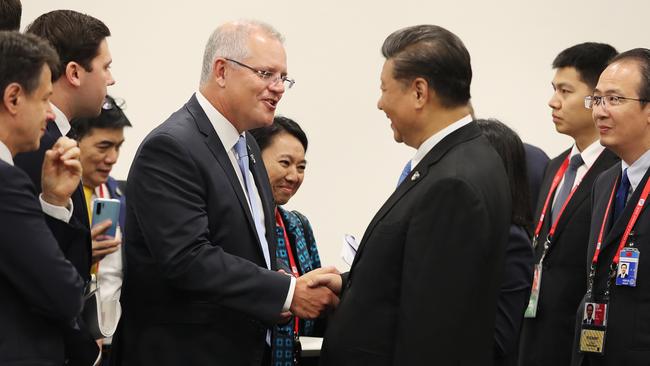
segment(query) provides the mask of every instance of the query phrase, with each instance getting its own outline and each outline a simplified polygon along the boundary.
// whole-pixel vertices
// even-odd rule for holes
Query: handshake
[[[339,295],[341,291],[342,279],[338,270],[334,266],[329,266],[316,269],[297,278],[290,309],[290,311],[281,314],[283,321],[292,315],[305,319],[315,319],[328,310],[336,308],[339,302]]]

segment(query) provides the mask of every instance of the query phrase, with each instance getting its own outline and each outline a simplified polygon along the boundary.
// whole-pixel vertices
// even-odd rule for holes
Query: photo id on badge
[[[638,249],[626,247],[621,250],[617,273],[615,283],[618,286],[626,286],[635,287],[637,278],[639,258],[640,253]]]
[[[604,352],[604,348],[607,320],[607,303],[586,302],[584,309],[580,334],[580,352],[597,353],[601,354]]]

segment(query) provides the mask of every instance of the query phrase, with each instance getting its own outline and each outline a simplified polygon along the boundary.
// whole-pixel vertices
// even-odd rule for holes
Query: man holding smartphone
[[[94,118],[82,118],[74,120],[73,127],[81,152],[80,158],[83,169],[82,182],[90,221],[92,228],[118,225],[114,236],[103,235],[93,246],[93,267],[91,271],[96,277],[98,285],[101,311],[99,313],[105,316],[99,321],[107,337],[103,341],[103,360],[107,360],[110,352],[111,338],[121,314],[120,297],[123,275],[123,258],[121,243],[123,235],[126,204],[124,190],[118,186],[118,182],[109,175],[119,156],[120,149],[124,141],[124,128],[132,125],[122,110],[123,100],[117,100],[107,95],[99,116]],[[99,214],[92,203],[96,199],[115,199],[119,201],[119,216],[116,222],[98,221],[93,218]]]

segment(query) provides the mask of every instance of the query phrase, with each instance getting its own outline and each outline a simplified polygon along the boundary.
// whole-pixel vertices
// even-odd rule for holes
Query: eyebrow
[[[622,94],[622,91],[619,89],[608,89],[604,91],[602,91],[597,88],[595,88],[593,93],[611,94]]]
[[[569,88],[573,89],[574,87],[574,86],[566,82],[561,82],[557,84],[556,84],[552,82],[551,83],[554,88]]]

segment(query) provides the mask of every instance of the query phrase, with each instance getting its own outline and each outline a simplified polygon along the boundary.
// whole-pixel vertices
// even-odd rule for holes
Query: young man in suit
[[[649,294],[650,244],[650,212],[645,201],[650,190],[648,179],[650,169],[650,49],[638,48],[622,53],[614,58],[601,75],[592,97],[587,99],[586,105],[592,108],[593,116],[600,135],[600,142],[619,156],[622,161],[600,175],[594,185],[590,234],[587,258],[589,277],[594,286],[588,286],[585,301],[607,304],[605,335],[602,354],[593,352],[580,353],[579,348],[587,342],[578,341],[573,365],[623,365],[636,366],[647,365],[650,358],[650,302]],[[629,267],[635,265],[635,271],[627,271],[635,277],[635,281],[616,281],[617,266],[625,264]],[[583,334],[582,329],[576,329],[578,337]],[[630,261],[636,256],[639,262]]]
[[[274,208],[268,177],[257,145],[247,130],[272,124],[276,107],[284,93],[294,82],[287,77],[286,57],[281,35],[267,24],[253,21],[224,23],[214,31],[206,46],[199,89],[188,102],[147,136],[139,148],[128,175],[126,230],[126,271],[121,300],[123,309],[122,322],[114,340],[113,355],[123,365],[257,365],[270,363],[270,327],[287,318],[280,313],[290,311],[302,318],[313,318],[339,300],[328,288],[309,288],[314,271],[296,279],[277,271]]]
[[[538,294],[533,293],[524,320],[520,341],[519,364],[525,366],[567,365],[570,361],[577,307],[585,290],[584,268],[590,217],[590,190],[597,176],[618,161],[615,155],[599,144],[597,130],[590,112],[584,105],[584,98],[592,93],[598,77],[610,59],[616,55],[616,50],[608,44],[582,43],[565,49],[553,61],[555,75],[552,81],[554,92],[548,104],[552,111],[552,119],[557,131],[573,138],[573,146],[549,162],[546,169],[539,196],[534,222],[535,237],[533,241],[537,274],[534,279],[542,281],[533,287],[539,290]],[[554,234],[550,235],[554,225]]]
[[[70,120],[80,117],[97,116],[100,112],[107,86],[115,84],[109,68],[112,60],[106,39],[110,34],[109,29],[99,20],[90,16],[69,10],[57,10],[39,16],[27,29],[27,33],[34,34],[48,41],[59,54],[61,74],[54,82],[51,103],[54,114],[54,120],[48,123],[46,131],[41,139],[39,151],[16,155],[16,165],[26,171],[34,183],[38,191],[41,185],[41,168],[46,150],[50,148],[59,137],[68,135],[71,129]],[[70,226],[80,232],[80,240],[58,240],[67,259],[74,264],[84,280],[89,281],[92,258],[92,246],[97,244],[96,238],[107,229],[108,225],[99,226],[90,231],[86,206],[81,183],[72,197],[75,208]],[[83,366],[94,363],[100,352],[83,322],[79,329],[71,332],[66,339],[66,350],[71,363]],[[116,246],[120,243],[113,239],[112,245]]]
[[[418,150],[404,170],[399,186],[369,224],[349,273],[343,276],[330,275],[328,284],[341,295],[341,302],[328,323],[321,359],[322,365],[419,365],[433,363],[444,365],[459,364],[491,364],[493,348],[497,298],[511,215],[511,201],[508,181],[502,161],[471,117],[469,104],[472,73],[469,54],[459,37],[436,25],[420,25],[397,30],[384,41],[382,52],[386,58],[381,75],[381,96],[377,105],[390,119],[395,141]]]
[[[73,265],[66,260],[43,216],[43,210],[53,217],[52,227],[58,229],[64,239],[76,234],[68,229],[67,222],[75,208],[69,198],[78,185],[81,173],[78,148],[73,140],[62,137],[45,153],[43,169],[42,193],[37,197],[33,184],[24,172],[13,165],[13,157],[22,152],[32,151],[39,148],[39,140],[52,113],[49,101],[52,91],[52,75],[56,76],[58,64],[56,52],[42,40],[32,35],[23,35],[16,32],[0,32],[0,203],[0,308],[0,364],[49,365],[62,365],[64,361],[63,334],[65,329],[74,326],[83,304],[84,282]]]

